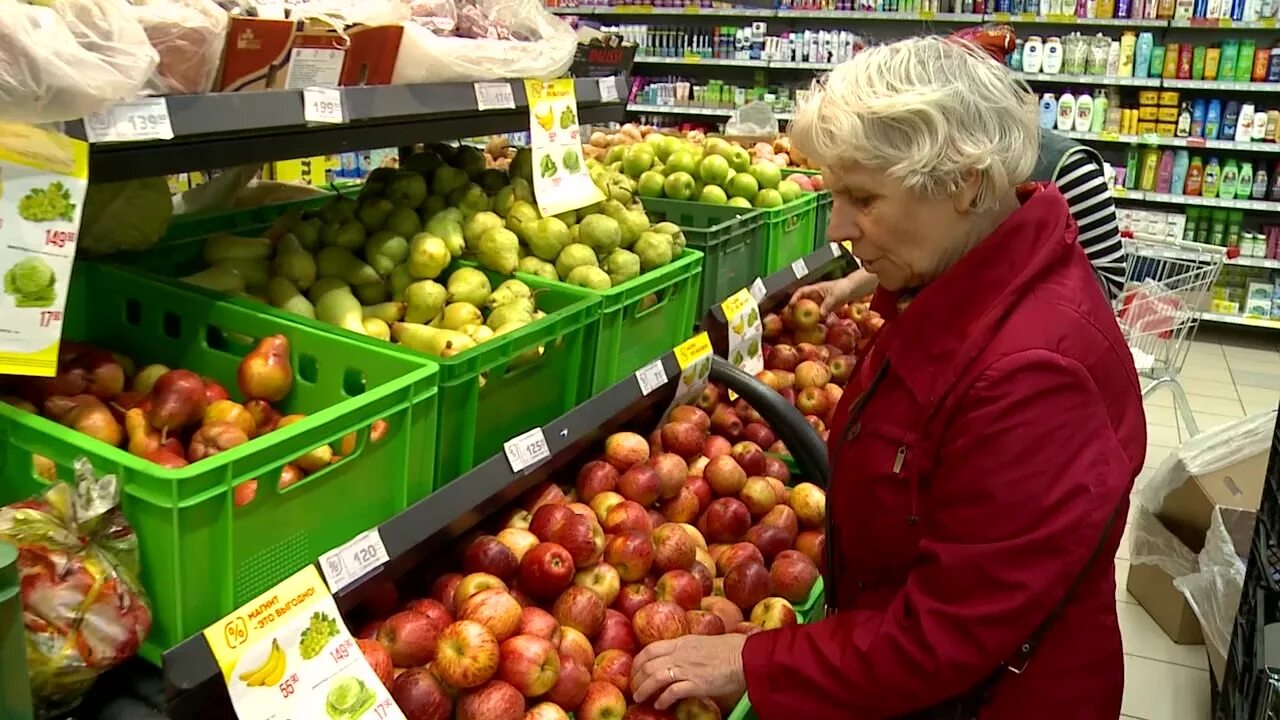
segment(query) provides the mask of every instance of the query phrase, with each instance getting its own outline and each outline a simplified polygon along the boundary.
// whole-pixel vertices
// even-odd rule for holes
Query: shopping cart
[[[1127,256],[1125,290],[1116,305],[1117,317],[1133,355],[1136,368],[1143,383],[1142,391],[1144,398],[1163,385],[1168,385],[1173,394],[1176,408],[1191,436],[1198,434],[1199,428],[1179,379],[1180,372],[1199,324],[1200,314],[1209,304],[1211,291],[1225,260],[1224,249],[1217,247],[1139,234],[1125,239]]]

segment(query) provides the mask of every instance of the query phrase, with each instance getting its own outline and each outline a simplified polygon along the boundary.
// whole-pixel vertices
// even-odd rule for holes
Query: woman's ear
[[[968,170],[962,176],[960,186],[953,197],[953,205],[957,214],[965,215],[973,211],[977,207],[982,184],[981,174],[975,170]]]

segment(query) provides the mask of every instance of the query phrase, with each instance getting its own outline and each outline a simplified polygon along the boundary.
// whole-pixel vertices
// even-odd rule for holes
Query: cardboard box
[[[402,26],[351,26],[341,34],[332,26],[317,22],[243,17],[232,17],[228,30],[228,39],[216,88],[221,91],[263,90],[317,86],[333,87],[338,86],[382,85],[390,83],[403,31]]]
[[[1175,643],[1192,645],[1204,642],[1199,620],[1180,591],[1173,584],[1174,576],[1160,565],[1142,563],[1136,559],[1139,554],[1152,552],[1152,548],[1139,548],[1135,545],[1126,585],[1128,591]],[[1163,557],[1164,564],[1182,567],[1186,574],[1196,571],[1196,555],[1167,530],[1155,515],[1142,509],[1133,521],[1132,536],[1156,538],[1158,544],[1176,551],[1173,557]]]
[[[1213,508],[1219,506],[1257,512],[1261,500],[1269,454],[1266,450],[1215,472],[1197,476],[1189,476],[1185,482],[1166,496],[1158,516],[1162,524],[1197,554],[1203,548],[1205,535],[1209,529]]]

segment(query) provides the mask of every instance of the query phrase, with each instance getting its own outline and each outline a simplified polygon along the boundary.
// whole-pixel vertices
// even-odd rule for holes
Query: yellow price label
[[[1258,21],[1260,26],[1266,28],[1275,28],[1277,25],[1277,20],[1273,16],[1268,18],[1263,18]]]
[[[708,333],[704,331],[683,342],[675,348],[675,353],[678,363],[682,370],[686,369],[692,364],[712,354],[713,350]]]
[[[624,5],[612,8],[619,14],[649,14],[653,12],[653,7],[649,5]]]
[[[693,54],[685,54],[684,59],[686,63],[696,64],[701,62],[701,56]]]
[[[1228,28],[1232,27],[1233,23],[1232,19],[1228,18],[1219,18],[1219,27]]]
[[[996,22],[1001,23],[1005,23],[1009,22],[1012,18],[1011,14],[1007,12],[996,12],[993,17]]]
[[[1037,20],[1037,15],[1032,12],[1024,12],[1019,14],[1018,18],[1022,21],[1031,22]]]
[[[1143,133],[1140,137],[1140,141],[1145,144],[1156,145],[1160,144],[1160,136],[1155,133]]]
[[[1053,23],[1066,24],[1073,24],[1077,22],[1077,17],[1073,15],[1064,15],[1053,15],[1049,16],[1049,21]]]
[[[1099,135],[1099,139],[1103,141],[1119,141],[1119,134],[1113,131],[1102,131]]]
[[[919,19],[924,20],[931,20],[935,18],[935,13],[932,11],[920,11],[919,15]]]
[[[1112,193],[1114,197],[1123,198],[1127,196],[1127,188],[1120,186],[1118,186],[1113,189],[1113,193]]]
[[[684,14],[700,14],[700,7],[698,6],[689,5],[684,7]]]
[[[303,569],[203,631],[215,659],[226,678],[230,678],[245,651],[259,641],[270,638],[285,624],[284,620],[305,614],[308,608],[316,602],[329,596],[329,592],[315,566],[309,565]]]
[[[722,302],[721,306],[724,312],[726,319],[731,319],[744,311],[754,300],[748,288],[743,288]]]

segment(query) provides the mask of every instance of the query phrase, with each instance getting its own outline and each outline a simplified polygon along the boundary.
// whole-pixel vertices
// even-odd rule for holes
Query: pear
[[[370,317],[365,317],[362,321],[366,335],[381,340],[386,341],[390,341],[390,328],[387,322],[378,318]]]
[[[429,217],[428,224],[432,221],[446,219],[458,224],[460,228],[467,218],[459,208],[447,207]]]
[[[446,306],[440,316],[440,325],[445,329],[456,330],[467,324],[484,323],[483,315],[477,306],[466,302],[454,302]]]
[[[482,235],[476,248],[476,257],[482,266],[504,275],[510,275],[516,271],[519,259],[519,238],[512,232],[504,227],[491,229]]]
[[[648,216],[641,210],[629,210],[616,219],[621,230],[620,247],[630,248],[644,231],[650,230],[650,222]]]
[[[312,303],[317,303],[324,295],[333,290],[340,289],[350,290],[350,286],[343,280],[336,278],[319,278],[308,291],[308,297]]]
[[[513,187],[509,186],[501,189],[494,196],[492,202],[492,210],[497,214],[505,219],[508,215],[514,203],[516,202],[515,191]]]
[[[317,274],[316,259],[311,253],[304,249],[296,236],[291,233],[281,238],[272,267],[272,273],[287,280],[297,289],[306,290],[315,282]]]
[[[299,221],[293,225],[291,232],[298,240],[301,247],[309,252],[313,251],[320,245],[320,234],[324,225],[323,221],[318,218],[307,218],[309,219]]]
[[[605,256],[612,252],[620,246],[626,244],[623,240],[622,224],[608,215],[596,214],[585,217],[579,225],[579,241],[588,246],[599,256]]]
[[[362,248],[366,239],[366,227],[357,220],[350,220],[340,224],[330,224],[324,227],[320,235],[321,244],[328,247],[339,247],[353,252]]]
[[[380,281],[373,283],[363,284],[352,287],[352,292],[361,303],[363,305],[374,305],[388,301],[390,298],[390,294],[389,290],[384,282]]]
[[[462,228],[467,251],[476,252],[481,237],[487,232],[492,229],[505,227],[505,223],[502,218],[492,212],[482,211],[473,215],[464,222]]]
[[[618,249],[608,255],[602,264],[602,269],[608,273],[612,286],[618,286],[640,275],[641,267],[640,258],[634,253],[625,249]]]
[[[560,279],[565,279],[574,268],[584,265],[598,267],[598,260],[596,255],[590,247],[584,244],[577,243],[568,245],[557,258],[555,264],[556,270]]]
[[[390,275],[396,265],[404,262],[409,252],[409,245],[404,236],[400,235],[388,230],[383,230],[373,234],[366,243],[364,250],[364,255],[367,261],[381,276],[386,277]]]
[[[686,246],[686,238],[681,228],[676,224],[669,222],[663,222],[655,225],[651,228],[651,231],[668,235],[673,238],[673,257],[678,257],[682,253]]]
[[[431,219],[425,227],[425,231],[442,239],[448,248],[451,255],[456,258],[461,256],[466,246],[461,223],[449,217],[438,216]]]
[[[497,307],[491,312],[486,324],[491,328],[496,329],[512,322],[520,322],[527,324],[533,321],[532,310],[522,302],[516,302]]]
[[[441,314],[447,299],[447,292],[443,285],[431,280],[421,280],[408,286],[405,292],[405,301],[407,305],[403,318],[406,322],[417,323],[428,323],[434,320]]]
[[[515,279],[509,279],[500,284],[492,293],[486,302],[487,307],[494,308],[520,300],[531,300],[533,295],[531,289],[522,281]]]
[[[405,301],[405,290],[414,280],[407,263],[401,263],[394,268],[391,273],[387,284],[391,294],[391,299],[395,301]]]
[[[570,244],[571,236],[569,227],[559,219],[555,217],[546,217],[538,220],[526,230],[523,238],[534,255],[543,260],[554,261],[565,247]]]
[[[317,254],[316,259],[318,276],[322,278],[339,278],[351,285],[359,285],[380,282],[381,277],[374,268],[362,261],[345,248],[330,246],[321,249]]]
[[[387,218],[385,229],[402,237],[411,237],[421,231],[422,225],[419,215],[413,208],[405,206],[399,206]]]
[[[611,286],[611,278],[603,269],[588,265],[581,265],[573,269],[565,280],[570,284],[594,290],[608,290]]]
[[[516,233],[518,237],[528,242],[527,233],[542,216],[538,210],[531,201],[515,201],[506,218],[505,225],[510,230]]]
[[[299,290],[291,281],[283,277],[278,276],[270,279],[267,284],[268,300],[272,306],[312,319],[316,318],[314,306]]]
[[[316,318],[323,321],[362,335],[365,334],[362,308],[359,302],[349,289],[343,288],[338,288],[326,292],[318,301],[315,306]]]
[[[481,344],[491,339],[495,336],[493,329],[485,325],[468,325],[463,333],[471,337],[477,344]]]
[[[433,279],[441,275],[451,262],[453,257],[443,239],[428,233],[420,233],[414,237],[409,246],[408,266],[410,274],[416,279]]]
[[[391,326],[391,335],[395,341],[410,349],[439,357],[450,357],[475,346],[475,341],[465,334],[450,330],[434,328],[426,325],[402,322],[398,322]]]
[[[516,177],[513,172],[509,187],[513,190],[514,199],[518,201],[523,201],[527,203],[534,203],[535,199],[531,183],[527,180],[521,177]]]
[[[648,271],[670,263],[673,259],[674,249],[674,242],[671,236],[660,233],[647,231],[639,237],[632,249],[640,259],[642,271]]]
[[[375,305],[363,306],[362,313],[364,318],[375,318],[389,324],[403,319],[407,305],[403,302],[384,302]]]
[[[478,307],[486,304],[487,299],[491,293],[492,287],[488,277],[481,271],[474,268],[464,267],[458,269],[451,274],[447,281],[448,298],[449,302],[466,302]]]
[[[517,271],[526,273],[550,280],[560,280],[554,264],[533,256],[521,258],[518,264]]]

